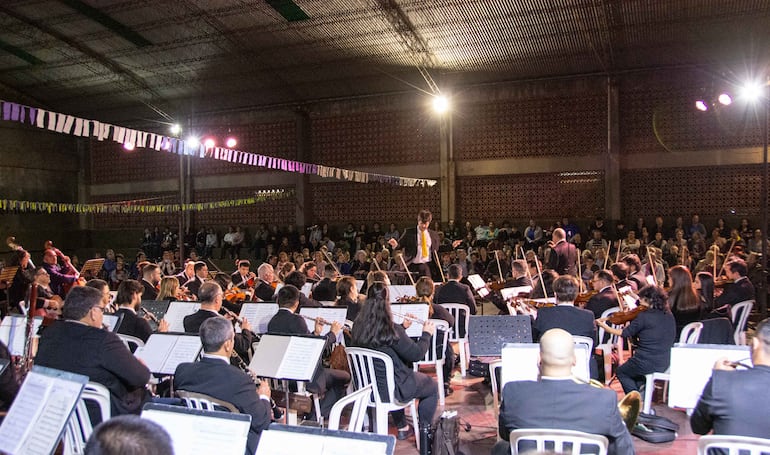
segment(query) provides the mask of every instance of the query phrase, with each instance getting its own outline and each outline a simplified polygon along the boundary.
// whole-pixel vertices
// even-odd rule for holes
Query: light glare
[[[187,138],[186,142],[189,147],[193,147],[194,148],[199,146],[200,145],[200,141],[199,137],[191,136]]]
[[[708,106],[706,102],[702,100],[697,100],[695,103],[695,105],[696,109],[697,109],[704,112],[708,110]]]
[[[126,141],[123,146],[125,150],[129,151],[133,151],[135,149],[135,145],[133,143],[127,142]]]
[[[740,92],[740,96],[744,99],[748,101],[753,102],[759,99],[762,95],[762,87],[759,83],[751,82],[753,83],[748,83],[741,88]]]
[[[440,95],[433,98],[433,107],[436,112],[440,114],[445,113],[449,108],[449,101],[444,95]]]
[[[730,95],[726,93],[723,93],[719,95],[718,99],[719,103],[725,106],[728,106],[732,104],[732,99]]]
[[[170,131],[172,135],[178,135],[180,132],[181,134],[181,126],[178,124],[174,124],[170,126]]]
[[[214,139],[212,138],[206,138],[204,141],[204,146],[207,148],[211,148],[215,147],[216,143]]]
[[[237,140],[233,137],[229,137],[226,141],[226,146],[229,148],[234,148],[237,144]]]

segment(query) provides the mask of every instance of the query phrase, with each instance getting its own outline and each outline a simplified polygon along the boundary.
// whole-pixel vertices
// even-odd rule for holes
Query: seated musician
[[[558,277],[554,282],[553,288],[557,301],[557,306],[542,307],[532,314],[535,318],[533,324],[533,339],[536,343],[544,333],[553,328],[561,328],[573,335],[584,336],[596,341],[597,330],[594,316],[591,311],[574,307],[574,303],[579,291],[579,284],[576,278],[568,275]]]
[[[502,287],[503,288],[511,288],[516,287],[531,286],[532,284],[528,276],[527,262],[524,260],[515,260],[512,264],[512,272],[511,277],[506,280]],[[508,308],[499,291],[490,293],[490,299],[495,306],[500,310],[500,314],[509,314]]]
[[[336,284],[336,290],[339,297],[335,304],[337,306],[347,306],[346,318],[347,320],[354,321],[361,307],[361,303],[359,301],[359,295],[355,278],[351,276],[346,276],[339,279]]]
[[[316,284],[321,279],[318,275],[318,269],[316,264],[312,261],[308,261],[302,264],[299,271],[305,274],[306,278],[306,282]]]
[[[170,437],[166,430],[158,424],[148,419],[144,419],[138,416],[125,415],[115,417],[96,426],[84,449],[84,455],[124,455],[128,454],[135,455],[174,455],[173,445]]]
[[[250,271],[250,261],[246,260],[240,260],[237,264],[237,270],[231,274],[231,279],[233,286],[242,289],[247,289],[253,287],[256,281],[256,275]]]
[[[551,298],[554,297],[553,288],[553,284],[558,275],[554,270],[547,269],[542,271],[539,277],[535,277],[530,295],[530,298],[535,299]]]
[[[314,287],[312,291],[312,298],[320,302],[334,301],[337,296],[337,272],[333,264],[327,264],[324,269],[324,276]]]
[[[296,287],[290,284],[286,284],[277,292],[278,313],[272,317],[268,324],[268,333],[282,335],[310,335],[304,318],[298,314],[300,306],[300,292]],[[307,390],[318,395],[320,399],[322,416],[327,416],[334,403],[345,395],[345,390],[350,380],[350,375],[344,371],[327,368],[320,368],[313,380],[307,386]],[[342,325],[335,321],[331,323],[331,328],[326,335],[327,345],[335,344],[342,330]],[[313,334],[320,335],[325,324],[319,317],[315,323]]]
[[[296,271],[289,274],[284,280],[284,285],[291,285],[295,287],[300,291],[306,283],[306,277],[303,272]],[[312,298],[307,297],[304,293],[300,292],[299,299],[299,308],[315,308],[323,306],[320,302]]]
[[[252,419],[247,441],[246,454],[254,454],[261,432],[267,428],[271,422],[271,391],[267,381],[261,381],[257,385],[249,374],[229,364],[235,345],[235,335],[232,324],[224,318],[215,317],[207,319],[201,324],[199,333],[203,347],[203,353],[199,362],[179,364],[175,372],[174,383],[177,390],[206,394],[216,399],[228,402],[236,407],[241,413],[251,415]]]
[[[47,271],[41,266],[36,269],[34,277],[34,282],[37,287],[37,300],[35,310],[35,316],[52,317],[57,317],[61,310],[62,298],[55,294],[50,286],[50,277]]]
[[[266,262],[259,266],[257,273],[259,280],[254,293],[255,297],[260,301],[270,302],[274,301],[275,288],[273,284],[275,277],[273,266]]]
[[[77,271],[72,265],[69,257],[62,254],[58,249],[53,248],[49,248],[45,250],[43,257],[43,266],[50,276],[51,281],[50,285],[55,294],[63,298],[65,297],[65,288],[72,285],[77,279]],[[62,259],[63,264],[61,267],[58,263],[58,258]]]
[[[728,313],[731,306],[743,301],[755,299],[755,290],[753,285],[747,276],[747,264],[741,259],[732,259],[725,267],[725,272],[728,280],[732,280],[732,283],[726,283],[722,294],[715,299],[715,307],[719,308],[727,306]]]
[[[619,412],[616,392],[609,389],[602,389],[575,382],[572,376],[572,368],[576,362],[573,339],[567,331],[558,328],[547,331],[540,339],[540,381],[517,381],[507,383],[502,390],[499,418],[499,435],[502,439],[492,449],[492,455],[501,455],[511,453],[509,438],[511,430],[525,428],[548,428],[579,431],[603,435],[609,439],[608,454],[626,455],[634,453],[633,442]]]
[[[20,387],[20,381],[16,374],[18,374],[17,369],[12,364],[0,374],[0,411],[7,411],[10,407],[16,396]],[[11,355],[6,345],[0,340],[0,359],[3,359],[12,362]]]
[[[135,337],[140,339],[145,343],[153,332],[147,319],[136,314],[141,305],[144,288],[140,283],[134,280],[126,280],[119,285],[115,301],[118,306],[118,310],[115,315],[123,315],[123,319],[118,327],[118,333]],[[164,332],[168,331],[168,322],[164,319],[159,321],[158,326],[158,332]]]
[[[182,285],[189,290],[191,294],[198,296],[199,295],[199,291],[202,285],[209,280],[209,276],[207,264],[203,261],[199,261],[194,264],[194,269],[195,277]]]
[[[184,269],[178,274],[176,276],[180,284],[183,285],[191,280],[195,278],[195,273],[194,268],[196,261],[188,259],[185,263]]]
[[[139,414],[143,405],[149,397],[145,386],[150,378],[150,371],[143,363],[133,356],[117,335],[102,328],[104,309],[101,292],[94,288],[86,286],[72,288],[65,300],[63,310],[63,320],[55,322],[42,333],[36,358],[35,364],[88,376],[91,381],[100,383],[110,390],[112,415],[132,413]]]
[[[635,348],[633,356],[618,368],[617,375],[625,393],[639,390],[640,386],[645,383],[645,375],[654,372],[664,372],[668,369],[670,362],[670,350],[674,343],[676,335],[676,322],[669,308],[668,296],[662,288],[650,285],[643,288],[638,293],[640,307],[645,308],[622,331],[608,326],[605,318],[597,318],[597,324],[602,327],[606,332],[626,338],[633,338]]]
[[[591,297],[585,307],[585,309],[592,311],[596,319],[600,318],[604,312],[608,309],[615,307],[619,305],[616,293],[612,286],[614,279],[613,275],[609,272],[605,270],[601,270],[594,273],[594,277],[592,281],[592,286],[597,293]]]
[[[200,327],[203,322],[210,318],[220,317],[226,318],[220,314],[224,293],[221,287],[216,282],[206,282],[201,285],[198,296],[201,305],[199,311],[184,317],[183,322],[185,332],[190,333],[199,333]],[[242,318],[240,323],[242,331],[235,335],[235,351],[243,358],[248,358],[248,354],[253,342],[257,339],[256,334],[251,331],[251,326],[249,322],[246,318]]]
[[[637,282],[627,278],[630,270],[627,264],[623,262],[618,262],[611,265],[609,269],[613,276],[614,276],[615,288],[619,293],[621,289],[628,287],[630,288],[632,292],[637,292],[639,288]],[[641,286],[646,286],[646,283]]]
[[[690,419],[692,429],[695,434],[706,434],[713,430],[713,434],[746,436],[750,437],[767,438],[770,434],[770,421],[767,417],[767,409],[770,409],[770,396],[767,392],[767,386],[770,382],[770,320],[766,319],[757,324],[755,335],[751,341],[751,358],[753,367],[745,370],[736,370],[737,365],[724,358],[717,361],[711,376]]]
[[[143,292],[141,296],[141,300],[156,300],[158,293],[157,285],[158,286],[161,280],[161,270],[159,266],[155,264],[148,264],[143,267],[142,272],[142,279],[141,283],[143,286]]]
[[[433,301],[435,288],[434,283],[429,277],[422,276],[418,279],[415,285],[417,299],[415,303],[422,304],[428,304],[429,310],[429,319],[439,319],[447,322],[450,329],[454,328],[456,321],[450,312],[439,304],[434,304]],[[455,355],[450,343],[443,347],[445,353],[443,370],[444,384],[445,392],[447,396],[453,393],[451,386],[451,378],[455,363]],[[437,345],[437,349],[442,349]]]
[[[460,282],[462,278],[462,269],[460,265],[456,264],[451,264],[447,271],[447,282],[440,286],[436,292],[435,299],[435,303],[441,304],[444,303],[455,303],[464,304],[468,306],[471,315],[476,315],[476,303],[471,288],[467,285]]]

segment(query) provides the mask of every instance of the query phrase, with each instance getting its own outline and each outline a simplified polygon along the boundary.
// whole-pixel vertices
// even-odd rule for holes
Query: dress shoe
[[[397,439],[400,440],[404,440],[408,438],[413,432],[411,425],[404,428],[406,429],[398,429],[397,434]]]

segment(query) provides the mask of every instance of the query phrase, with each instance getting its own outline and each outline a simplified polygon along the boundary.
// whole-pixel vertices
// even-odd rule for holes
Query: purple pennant
[[[5,102],[3,104],[3,120],[8,121],[11,119],[11,111],[13,103]]]
[[[37,114],[37,108],[31,107],[29,109],[30,114],[29,115],[29,120],[30,124],[34,124],[36,120]]]
[[[11,120],[14,121],[19,121],[20,111],[20,107],[18,104],[14,103],[12,105],[11,116]]]

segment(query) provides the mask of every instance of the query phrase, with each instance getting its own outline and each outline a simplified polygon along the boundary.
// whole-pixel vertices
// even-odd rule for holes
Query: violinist
[[[240,289],[244,289],[253,288],[256,284],[256,275],[250,271],[250,261],[246,260],[240,260],[237,264],[237,270],[231,274],[231,280],[234,286]]]
[[[614,277],[615,284],[616,284],[615,288],[620,289],[628,287],[630,288],[632,292],[636,292],[639,288],[637,281],[635,281],[628,279],[629,267],[622,261],[621,261],[614,264],[610,267],[610,271]],[[646,283],[641,286],[643,287]]]
[[[490,286],[490,288],[496,287],[490,295],[490,299],[495,306],[500,310],[500,314],[509,314],[506,304],[499,291],[501,289],[519,287],[532,286],[531,282],[527,275],[528,275],[527,264],[525,260],[515,260],[512,264],[512,276],[505,281],[501,286]]]
[[[142,317],[137,314],[143,298],[143,285],[134,280],[126,280],[119,285],[115,302],[118,306],[117,316],[123,315],[123,319],[118,327],[117,333],[132,336],[140,339],[145,343],[153,332],[146,317]],[[158,332],[164,332],[168,331],[168,322],[165,320],[160,320],[158,324]]]
[[[155,300],[158,295],[158,287],[161,280],[161,270],[159,266],[155,264],[148,264],[143,267],[142,272],[142,279],[141,283],[143,286],[143,292],[141,296],[141,300]]]
[[[193,269],[194,269],[195,277],[184,284],[184,288],[185,287],[194,295],[198,295],[199,290],[201,286],[204,282],[208,281],[209,275],[208,267],[206,263],[202,261],[197,261],[199,262],[195,262]]]
[[[714,309],[714,279],[710,272],[698,272],[695,277],[693,287],[696,292],[700,304],[706,314],[710,312]]]
[[[190,260],[188,259],[185,263],[184,269],[176,276],[180,285],[186,283],[191,280],[195,278],[195,273],[194,268],[196,261]]]
[[[284,283],[286,285],[292,285],[300,290],[299,303],[299,308],[310,307],[322,307],[323,305],[318,301],[314,299],[307,297],[304,293],[300,292],[306,283],[306,276],[302,272],[298,272],[294,271],[285,278]]]
[[[312,295],[313,299],[323,302],[334,301],[337,295],[338,283],[337,284],[338,277],[336,269],[334,264],[326,264],[324,271],[324,277],[315,286],[312,291]],[[347,318],[352,320],[355,318]]]
[[[601,270],[594,273],[593,279],[591,282],[593,289],[598,292],[590,298],[585,307],[585,309],[593,311],[595,318],[600,318],[605,310],[618,306],[618,302],[616,292],[613,288],[614,278],[610,272],[605,270]]]
[[[676,335],[676,322],[669,309],[667,293],[661,287],[653,286],[646,286],[638,293],[640,306],[647,309],[641,312],[622,330],[608,326],[605,318],[597,318],[597,324],[609,333],[627,338],[634,338],[636,347],[633,356],[618,368],[617,376],[626,394],[632,391],[637,390],[645,383],[645,375],[654,372],[662,372],[668,369],[670,361],[670,349],[674,343]]]
[[[313,283],[313,284],[317,283],[321,279],[318,275],[318,269],[314,261],[307,261],[301,265],[299,271],[305,274],[306,278],[306,282]]]
[[[688,269],[680,264],[671,268],[669,271],[671,282],[671,288],[669,292],[669,301],[672,313],[676,321],[677,335],[677,339],[682,330],[687,324],[702,320],[704,315],[702,306],[694,289],[691,275]]]
[[[467,305],[471,315],[476,315],[476,305],[471,288],[467,285],[460,283],[462,276],[462,267],[458,264],[453,264],[448,267],[447,276],[448,281],[439,287],[435,296],[435,302],[439,304],[446,303],[459,303]]]
[[[556,306],[540,308],[532,315],[535,319],[533,323],[533,339],[536,343],[542,334],[553,328],[561,328],[573,335],[584,336],[590,338],[596,342],[596,325],[594,316],[591,311],[574,307],[574,303],[579,291],[579,284],[576,278],[569,275],[564,275],[557,278],[553,284],[553,290],[556,296],[557,302]]]
[[[346,276],[339,279],[336,284],[336,292],[339,297],[334,306],[343,306],[347,307],[346,318],[347,320],[354,321],[357,316],[362,304],[359,301],[359,295],[355,278],[351,276]]]
[[[55,294],[63,298],[65,297],[65,285],[71,285],[78,279],[78,273],[72,265],[69,257],[65,256],[57,248],[49,248],[45,250],[43,257],[43,266],[50,276],[51,280],[51,287]],[[58,265],[58,259],[62,260],[63,265]]]
[[[259,280],[255,289],[255,297],[261,301],[274,301],[273,296],[275,292],[275,285],[273,284],[275,279],[273,266],[266,262],[259,266],[257,273]]]
[[[179,285],[179,281],[176,276],[168,276],[162,278],[160,284],[160,290],[155,300],[159,301],[163,300],[167,301],[176,300],[189,300],[190,296],[186,295],[184,291]]]
[[[724,290],[720,296],[715,299],[715,306],[719,308],[727,305],[728,309],[733,305],[745,301],[755,299],[755,290],[753,285],[747,277],[747,264],[741,259],[736,258],[729,262],[725,267],[725,272],[728,280],[732,280],[732,283],[725,284]]]

